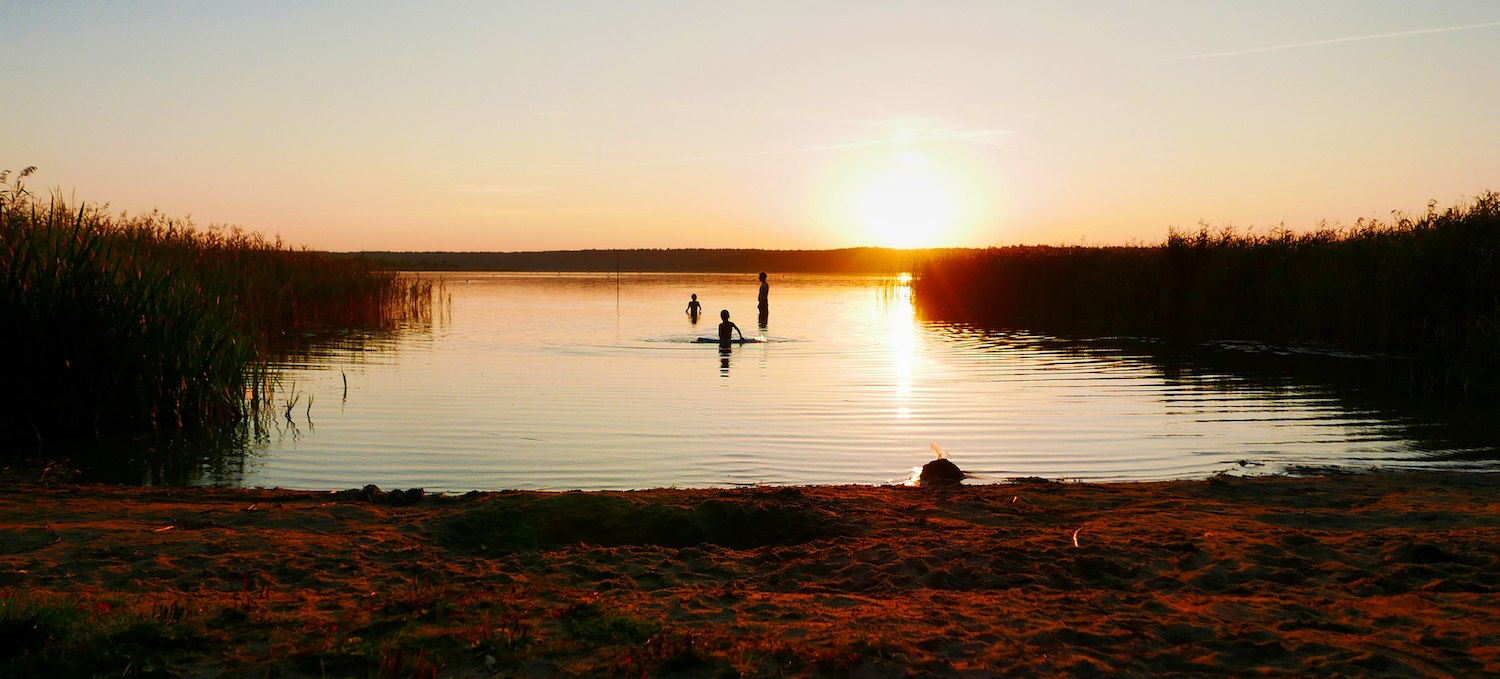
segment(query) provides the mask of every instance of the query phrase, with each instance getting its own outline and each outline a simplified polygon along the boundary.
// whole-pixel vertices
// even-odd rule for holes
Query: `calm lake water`
[[[1372,394],[1288,374],[1288,359],[1258,347],[1213,346],[1190,357],[1166,357],[1149,343],[1124,340],[1067,341],[1028,333],[989,331],[921,320],[913,312],[909,287],[878,277],[771,276],[771,312],[763,328],[756,320],[756,278],[750,275],[479,274],[442,274],[442,299],[431,321],[389,337],[341,337],[283,366],[276,417],[226,440],[167,436],[136,441],[132,457],[100,467],[98,474],[154,483],[204,483],[313,489],[349,488],[367,484],[448,492],[476,489],[593,489],[900,482],[938,446],[980,482],[1022,476],[1108,481],[1206,477],[1219,472],[1274,473],[1306,467],[1494,469],[1500,456],[1494,408],[1385,401]],[[724,351],[692,340],[715,334],[719,309],[729,309],[745,334],[769,340]],[[693,292],[707,311],[695,324],[683,311]]]

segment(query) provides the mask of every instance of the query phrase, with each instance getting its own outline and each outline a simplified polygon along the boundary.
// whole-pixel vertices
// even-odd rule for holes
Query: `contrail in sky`
[[[1470,30],[1500,26],[1500,20],[1484,23],[1374,34],[1277,45],[1230,51],[1173,57],[1165,61],[1176,61],[1206,59],[1253,54],[1324,45],[1431,34]]]

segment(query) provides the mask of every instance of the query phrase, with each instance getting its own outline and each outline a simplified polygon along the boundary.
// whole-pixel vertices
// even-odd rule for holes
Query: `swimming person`
[[[691,299],[686,308],[686,312],[695,322],[701,312],[701,305],[697,298],[697,294],[692,294]]]
[[[724,348],[731,347],[732,338],[731,332],[739,333],[741,341],[744,340],[743,334],[735,323],[729,320],[730,315],[728,310],[721,310],[720,314],[722,321],[719,325],[719,347]]]

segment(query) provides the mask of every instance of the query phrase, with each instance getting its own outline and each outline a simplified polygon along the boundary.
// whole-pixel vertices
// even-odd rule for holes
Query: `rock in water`
[[[955,485],[961,483],[966,476],[963,471],[948,459],[941,457],[923,465],[918,478],[920,485]]]

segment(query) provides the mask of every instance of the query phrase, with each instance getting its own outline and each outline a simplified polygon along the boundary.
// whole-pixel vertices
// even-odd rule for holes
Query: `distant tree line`
[[[606,272],[611,271],[685,273],[747,273],[766,271],[781,273],[892,274],[912,270],[929,257],[956,254],[960,249],[905,250],[888,248],[862,247],[826,250],[705,249],[639,249],[515,252],[410,252],[364,251],[338,254],[368,258],[397,270],[426,271]]]

